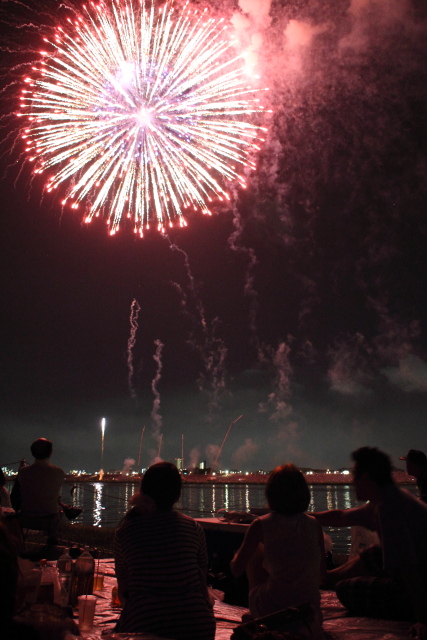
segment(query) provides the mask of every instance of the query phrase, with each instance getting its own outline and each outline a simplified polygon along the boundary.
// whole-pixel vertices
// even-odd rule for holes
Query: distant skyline
[[[44,177],[31,175],[18,132],[17,97],[22,87],[22,67],[41,43],[45,31],[33,25],[61,21],[61,8],[52,0],[1,3],[3,140],[0,151],[0,465],[30,457],[30,442],[41,436],[54,441],[52,462],[66,469],[100,467],[122,469],[128,459],[138,460],[142,431],[141,467],[161,457],[171,461],[181,456],[183,435],[185,461],[215,460],[232,421],[243,415],[230,431],[217,464],[221,467],[267,469],[288,461],[304,467],[337,468],[349,466],[351,451],[363,445],[377,446],[389,453],[395,466],[411,447],[427,451],[427,161],[427,11],[418,0],[300,0],[242,3],[211,1],[229,23],[244,54],[257,63],[269,109],[267,140],[256,157],[257,171],[248,172],[246,191],[230,185],[230,203],[213,203],[214,216],[189,215],[188,228],[171,230],[165,236],[151,230],[140,240],[127,228],[110,238],[103,220],[82,224],[83,210],[62,209],[58,195],[44,192]],[[106,419],[103,455],[101,449],[101,419]]]

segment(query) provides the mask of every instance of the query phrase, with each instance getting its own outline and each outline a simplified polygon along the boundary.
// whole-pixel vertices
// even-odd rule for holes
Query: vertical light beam
[[[104,473],[103,468],[104,460],[104,456],[105,434],[105,430],[106,420],[104,416],[101,421],[101,466],[99,474],[99,479],[102,480]]]

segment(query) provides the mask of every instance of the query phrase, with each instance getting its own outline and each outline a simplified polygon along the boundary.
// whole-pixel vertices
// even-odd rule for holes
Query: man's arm
[[[374,530],[374,520],[371,505],[367,504],[360,507],[356,507],[351,509],[339,510],[331,510],[320,512],[310,512],[310,514],[317,519],[319,523],[323,526],[341,527],[362,526]]]

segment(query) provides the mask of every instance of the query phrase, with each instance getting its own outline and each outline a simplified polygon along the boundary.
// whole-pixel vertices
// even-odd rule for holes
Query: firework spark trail
[[[245,273],[244,291],[244,295],[248,297],[250,301],[249,316],[249,327],[251,334],[252,341],[259,352],[260,345],[257,328],[257,315],[259,307],[258,293],[254,287],[254,270],[258,261],[255,252],[253,248],[244,246],[239,243],[242,235],[243,228],[240,214],[237,207],[237,203],[233,201],[233,224],[235,231],[230,235],[228,242],[231,249],[236,252],[244,253],[248,257],[248,262]]]
[[[158,385],[161,379],[162,363],[162,350],[164,346],[162,342],[158,339],[153,342],[156,346],[156,351],[153,358],[157,365],[156,372],[151,384],[151,388],[154,396],[153,406],[151,416],[153,423],[153,436],[157,441],[160,449],[162,438],[162,417],[160,413],[160,407],[161,397],[158,389]]]
[[[256,87],[251,85],[245,73],[242,55],[236,55],[224,19],[209,18],[207,9],[201,12],[186,3],[181,11],[175,10],[170,1],[158,9],[153,1],[111,0],[83,6],[82,10],[67,4],[62,6],[74,14],[46,35],[40,61],[24,79],[20,113],[28,122],[22,137],[27,141],[28,160],[35,163],[34,173],[47,172],[47,192],[62,187],[66,201],[75,209],[85,200],[85,221],[90,222],[95,217],[105,216],[111,234],[115,233],[124,219],[131,218],[135,232],[141,234],[151,226],[162,230],[176,222],[185,227],[184,215],[191,209],[210,215],[210,202],[231,199],[224,185],[233,182],[245,188],[244,167],[256,168],[250,154],[259,149],[260,132],[266,129],[251,122],[253,115],[263,111]]]
[[[140,465],[142,449],[143,439],[145,431],[145,427],[144,425],[141,431],[140,441],[139,448],[137,463],[137,467],[139,471],[140,469]]]
[[[210,328],[207,322],[205,311],[191,268],[187,253],[170,240],[166,233],[165,235],[171,250],[176,251],[183,256],[185,271],[189,284],[188,289],[191,294],[197,313],[197,319],[188,311],[188,297],[179,283],[173,282],[173,285],[180,295],[182,311],[191,319],[193,327],[190,337],[190,343],[200,356],[205,370],[200,375],[198,381],[199,390],[203,392],[208,386],[210,395],[208,408],[210,413],[219,408],[219,397],[226,387],[225,376],[225,364],[228,351],[222,339],[215,336],[215,331],[218,319],[214,319]],[[202,330],[202,339],[198,339],[196,331],[200,326]]]
[[[185,251],[172,242],[169,237],[165,233],[165,237],[169,244],[169,248],[173,251],[175,251],[182,255],[184,262],[185,273],[188,279],[189,285],[189,291],[190,291],[198,313],[200,324],[202,326],[204,334],[207,335],[207,325],[205,315],[205,311],[200,297],[198,294],[196,283],[191,268],[188,255]],[[183,291],[179,284],[174,282],[173,284],[179,293],[180,292],[183,296]],[[182,304],[182,308],[186,310],[186,296],[184,296]]]
[[[215,329],[218,322],[217,317],[213,321],[210,335],[201,349],[204,360],[205,368],[205,372],[199,376],[198,382],[201,392],[207,385],[209,389],[209,399],[208,408],[210,413],[220,408],[219,398],[226,388],[226,368],[225,366],[228,350],[221,338],[215,336]]]
[[[127,349],[128,382],[131,398],[136,399],[136,394],[133,382],[134,369],[133,366],[133,350],[136,340],[136,334],[138,327],[138,317],[141,307],[135,298],[134,298],[131,305],[130,320],[130,336],[128,340]]]
[[[106,422],[105,418],[102,418],[101,423],[101,469],[103,465],[104,452],[105,440],[105,426]]]
[[[99,479],[102,480],[104,474],[103,469],[104,463],[104,459],[105,437],[105,431],[106,419],[102,417],[101,424],[101,466],[99,474]]]

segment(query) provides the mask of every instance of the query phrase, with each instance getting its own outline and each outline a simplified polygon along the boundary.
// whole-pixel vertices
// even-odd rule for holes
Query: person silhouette
[[[60,524],[61,508],[59,504],[62,486],[65,478],[65,472],[59,467],[51,464],[50,460],[53,449],[52,441],[40,437],[32,443],[30,450],[34,458],[34,464],[20,467],[11,494],[12,507],[17,511],[20,524],[24,528],[33,528],[47,531],[47,546],[55,546],[57,542],[57,536]]]
[[[419,450],[410,449],[406,456],[400,457],[400,460],[405,460],[406,464],[407,474],[415,478],[421,500],[427,503],[427,457],[425,453]]]

